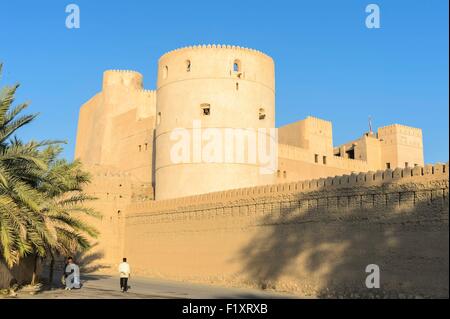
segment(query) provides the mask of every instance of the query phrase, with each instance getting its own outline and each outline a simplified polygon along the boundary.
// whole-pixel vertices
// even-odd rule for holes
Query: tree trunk
[[[51,257],[49,269],[49,283],[50,289],[53,285],[53,281],[54,269],[54,256],[52,252],[51,253],[50,252],[51,256]]]
[[[37,254],[35,256],[33,272],[32,276],[31,285],[36,285],[38,280],[38,276],[37,272],[39,257]]]

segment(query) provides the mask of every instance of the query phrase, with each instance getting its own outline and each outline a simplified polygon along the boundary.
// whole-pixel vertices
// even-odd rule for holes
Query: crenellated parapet
[[[405,135],[409,135],[418,137],[422,137],[422,130],[419,128],[417,128],[400,124],[392,124],[387,126],[379,127],[378,130],[379,134],[393,133],[397,132]]]
[[[449,168],[449,163],[441,164],[427,165],[423,167],[406,168],[402,169],[398,168],[394,170],[389,169],[372,172],[354,174],[323,178],[304,181],[243,188],[173,199],[156,201],[147,201],[135,202],[130,205],[130,213],[134,214],[154,212],[181,207],[188,207],[202,204],[206,205],[231,201],[245,200],[251,198],[259,198],[282,195],[290,195],[302,193],[339,190],[361,188],[363,193],[365,188],[382,188],[389,187],[390,184],[402,184],[420,182],[427,182],[435,180],[446,180],[448,190]]]
[[[125,218],[125,244],[127,256],[134,261],[136,274],[149,276],[233,286],[272,287],[277,290],[294,292],[301,296],[364,298],[419,298],[448,297],[448,164],[438,164],[410,169],[400,169],[348,175],[310,181],[235,190],[180,199],[143,204],[132,209],[128,206]],[[385,280],[376,292],[361,285],[365,276],[364,270],[370,261],[381,265]],[[275,270],[275,276],[267,276]]]
[[[156,96],[156,90],[140,89],[137,91],[148,96]]]
[[[158,90],[168,85],[181,81],[190,79],[231,82],[228,86],[234,89],[236,82],[249,81],[260,84],[272,91],[275,91],[274,70],[274,62],[271,57],[259,51],[243,47],[227,45],[198,45],[196,46],[190,46],[172,50],[161,56],[158,62],[158,75],[157,86]]]
[[[104,90],[110,87],[114,87],[121,86],[131,88],[137,90],[142,90],[143,86],[143,75],[138,72],[130,70],[106,70],[103,75],[103,90]]]
[[[267,58],[272,59],[269,55],[266,54],[261,51],[255,49],[244,47],[232,45],[218,44],[202,44],[204,45],[199,45],[187,46],[175,49],[167,52],[160,57],[160,59],[162,59],[167,55],[175,53],[180,53],[184,51],[191,50],[217,49],[224,50],[224,49],[228,50],[232,50],[236,52],[242,52],[254,54]]]
[[[135,200],[146,200],[153,199],[153,189],[151,183],[139,180],[138,178],[129,171],[120,170],[116,168],[112,167],[96,165],[85,165],[85,169],[89,172],[93,183],[87,186],[86,190],[92,195],[103,201],[113,201],[118,200],[123,201],[124,205],[130,201]]]

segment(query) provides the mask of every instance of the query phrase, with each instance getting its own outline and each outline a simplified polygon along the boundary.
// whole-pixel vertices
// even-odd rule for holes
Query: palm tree
[[[36,118],[37,114],[19,116],[21,112],[28,107],[27,103],[12,107],[18,85],[4,87],[0,93],[0,256],[4,258],[9,267],[16,265],[23,256],[30,254],[35,254],[35,270],[33,276],[33,282],[36,278],[36,265],[39,258],[43,258],[49,255],[53,258],[54,254],[66,254],[89,248],[90,244],[85,235],[92,237],[97,236],[97,231],[86,223],[80,215],[99,217],[98,213],[84,205],[88,201],[93,199],[81,191],[89,181],[89,175],[82,171],[80,161],[69,162],[58,158],[62,150],[61,141],[48,141],[24,143],[17,138],[12,136],[18,129],[31,122]],[[0,63],[0,75],[2,66]]]
[[[19,85],[18,84],[11,86],[6,86],[0,92],[0,245],[0,251],[9,267],[19,262],[20,258],[34,251],[44,253],[43,238],[46,234],[42,220],[34,212],[38,211],[40,199],[38,191],[31,186],[30,181],[39,179],[46,167],[39,154],[38,148],[52,143],[50,142],[37,143],[33,141],[25,144],[19,143],[14,139],[12,143],[9,138],[20,128],[34,120],[37,114],[19,116],[20,112],[29,105],[25,103],[12,108],[15,93]],[[0,63],[0,75],[2,66]]]
[[[101,217],[99,213],[93,209],[84,204],[95,199],[83,192],[84,186],[90,182],[90,178],[88,174],[81,169],[81,163],[78,161],[68,162],[63,159],[58,159],[58,156],[62,150],[59,146],[49,146],[43,153],[49,167],[45,177],[39,186],[38,190],[45,195],[46,200],[42,208],[42,213],[45,219],[46,225],[55,238],[55,242],[46,244],[46,250],[51,259],[50,266],[49,282],[52,283],[53,279],[53,268],[55,255],[73,255],[79,252],[83,252],[89,249],[91,245],[85,234],[92,238],[96,238],[99,232],[87,223],[84,217],[87,216],[97,218]]]

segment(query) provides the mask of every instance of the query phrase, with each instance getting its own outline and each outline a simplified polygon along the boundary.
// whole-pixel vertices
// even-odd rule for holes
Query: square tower
[[[278,135],[279,143],[291,145],[306,149],[314,153],[325,155],[333,155],[332,126],[332,122],[309,116],[302,120],[280,127],[278,131]]]
[[[420,166],[424,165],[422,131],[422,129],[396,124],[387,126],[378,129],[378,135],[381,145],[381,163],[384,168],[392,168],[390,169]]]

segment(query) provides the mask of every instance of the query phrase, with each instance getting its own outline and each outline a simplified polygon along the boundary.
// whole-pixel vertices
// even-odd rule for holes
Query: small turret
[[[109,87],[114,87],[121,86],[138,90],[142,89],[143,81],[143,76],[138,72],[133,71],[129,70],[108,70],[104,72],[103,79],[103,91]]]

